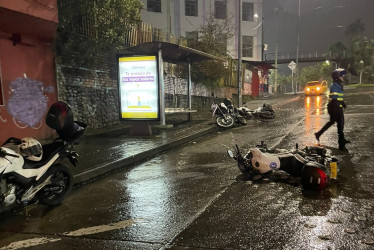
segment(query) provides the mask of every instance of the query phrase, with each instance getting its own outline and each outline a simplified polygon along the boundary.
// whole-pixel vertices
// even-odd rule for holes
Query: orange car
[[[305,87],[305,95],[319,95],[326,92],[328,88],[327,85],[327,81],[311,81],[307,83]]]

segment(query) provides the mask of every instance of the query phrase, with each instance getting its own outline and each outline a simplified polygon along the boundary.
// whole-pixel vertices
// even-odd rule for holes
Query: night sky
[[[300,33],[299,51],[327,51],[328,47],[333,43],[342,42],[347,46],[349,40],[345,28],[359,19],[364,23],[365,30],[363,35],[373,39],[374,37],[374,0],[301,0]],[[291,52],[296,52],[297,30],[298,0],[263,0],[264,16],[264,43],[269,44],[269,50],[264,53],[274,53],[275,49],[275,41],[278,40],[278,53]]]

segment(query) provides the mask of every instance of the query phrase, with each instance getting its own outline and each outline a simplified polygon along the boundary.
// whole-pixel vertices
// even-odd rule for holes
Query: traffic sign
[[[296,68],[296,63],[293,61],[291,61],[288,65],[288,66],[292,71],[293,72]]]

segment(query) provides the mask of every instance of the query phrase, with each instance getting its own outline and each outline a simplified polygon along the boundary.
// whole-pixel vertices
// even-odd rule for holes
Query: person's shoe
[[[315,137],[316,137],[317,141],[319,141],[320,135],[318,133],[314,133]]]
[[[343,145],[339,145],[339,150],[341,151],[348,152],[348,150],[345,146],[344,143]]]

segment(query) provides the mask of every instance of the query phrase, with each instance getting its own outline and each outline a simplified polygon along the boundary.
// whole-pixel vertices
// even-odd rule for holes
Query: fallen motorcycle
[[[331,156],[331,151],[321,146],[308,146],[301,150],[300,151],[296,143],[296,149],[292,150],[280,149],[275,149],[271,150],[266,147],[268,146],[261,141],[261,145],[258,145],[254,148],[252,148],[243,156],[237,144],[234,149],[235,153],[229,149],[227,152],[229,156],[237,161],[240,170],[246,178],[253,179],[257,176],[263,177],[268,175],[274,170],[282,170],[294,177],[301,177],[302,186],[306,189],[311,189],[320,190],[328,186],[330,182],[330,179],[335,179],[337,176],[337,159]]]
[[[212,113],[216,120],[217,125],[221,127],[226,128],[233,127],[235,123],[240,123],[238,124],[246,125],[247,123],[244,117],[239,114],[238,110],[234,107],[232,101],[226,97],[221,103],[217,103],[217,98],[214,98],[211,108]],[[211,95],[214,96],[214,94]]]
[[[51,106],[46,117],[46,122],[49,127],[56,130],[59,137],[49,144],[42,145],[34,138],[28,137],[21,139],[10,137],[0,148],[0,214],[18,206],[23,206],[38,201],[43,204],[50,206],[54,206],[60,204],[65,199],[72,189],[73,181],[72,175],[70,169],[61,163],[63,159],[68,158],[75,167],[78,162],[78,155],[74,150],[74,142],[84,135],[87,125],[83,123],[73,121],[73,114],[68,104],[61,102],[57,102]]]
[[[263,106],[258,108],[254,110],[252,110],[244,106],[238,108],[238,113],[246,119],[249,120],[253,119],[257,119],[262,121],[266,121],[271,120],[275,118],[275,113],[271,105],[267,104],[263,104]]]

